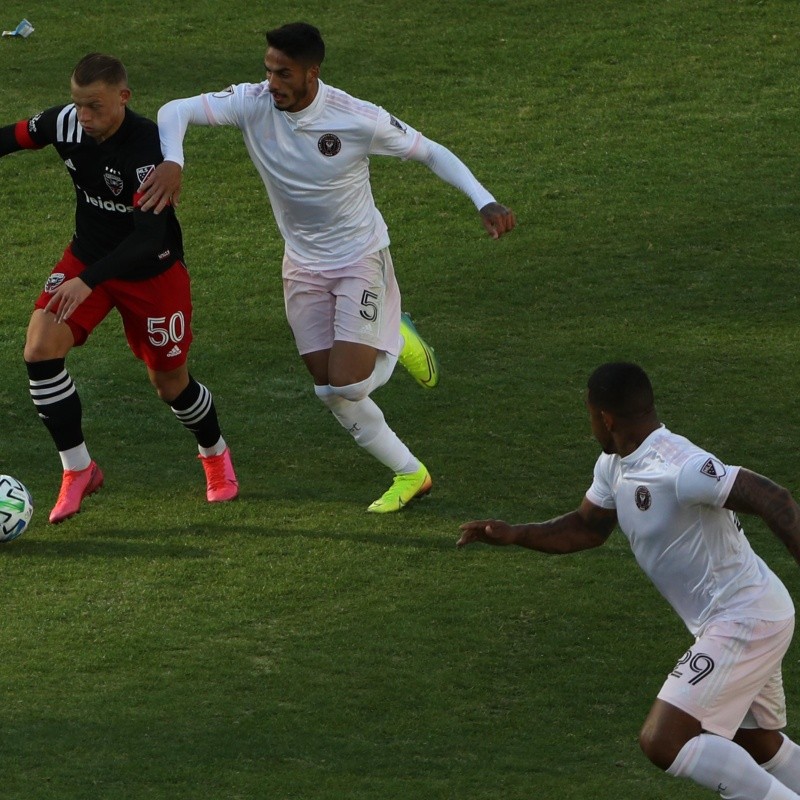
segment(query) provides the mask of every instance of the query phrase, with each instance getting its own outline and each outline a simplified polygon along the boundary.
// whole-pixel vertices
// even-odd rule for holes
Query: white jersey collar
[[[309,106],[297,112],[283,112],[291,128],[295,130],[302,128],[311,123],[321,114],[324,107],[324,96],[327,92],[327,86],[319,79],[317,95]]]
[[[635,463],[638,459],[642,457],[649,448],[654,438],[665,432],[668,432],[665,425],[661,423],[658,428],[651,432],[635,451],[621,458],[621,463],[627,465]]]

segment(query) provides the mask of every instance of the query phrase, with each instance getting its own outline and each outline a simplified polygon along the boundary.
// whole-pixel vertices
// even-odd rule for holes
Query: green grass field
[[[1,470],[21,478],[34,494],[37,510],[28,533],[0,550],[0,584],[5,598],[0,633],[0,794],[4,800],[251,800],[528,800],[706,798],[709,793],[663,775],[638,752],[637,731],[659,687],[690,638],[638,569],[619,532],[601,550],[565,557],[454,546],[460,522],[480,516],[541,520],[575,508],[589,484],[596,452],[583,405],[584,382],[594,366],[609,359],[639,360],[653,378],[663,421],[735,464],[743,463],[798,491],[797,288],[800,10],[795,0],[438,2],[212,3],[6,2],[0,15],[5,30],[27,16],[37,30],[28,40],[0,40],[0,126],[68,100],[69,71],[86,51],[110,51],[128,64],[135,110],[153,116],[165,100],[263,77],[264,30],[301,17],[320,26],[329,48],[322,79],[383,106],[461,156],[485,185],[518,213],[518,230],[497,243],[487,238],[469,201],[418,165],[373,158],[373,190],[390,228],[404,303],[443,361],[441,387],[423,392],[401,369],[377,397],[391,424],[429,466],[436,484],[432,495],[399,515],[378,519],[363,512],[390,482],[316,401],[283,317],[279,240],[261,183],[235,130],[191,130],[181,210],[195,300],[192,372],[212,389],[243,487],[237,503],[209,507],[193,441],[157,399],[112,317],[67,362],[83,399],[86,440],[106,474],[106,486],[75,519],[55,528],[46,523],[61,475],[58,457],[30,402],[21,354],[31,303],[72,232],[73,190],[55,151],[19,154],[0,160],[0,356]],[[744,523],[756,548],[798,594],[796,566],[763,525]],[[785,664],[791,734],[797,736],[800,675],[795,646]]]

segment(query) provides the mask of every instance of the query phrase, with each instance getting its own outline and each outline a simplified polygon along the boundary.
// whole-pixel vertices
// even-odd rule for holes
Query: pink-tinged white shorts
[[[782,729],[786,724],[786,706],[781,671],[781,662],[791,642],[794,626],[793,618],[774,622],[752,619],[720,622],[709,626],[677,663],[658,693],[658,698],[684,711],[700,721],[704,730],[731,739],[740,728]]]
[[[353,265],[332,270],[312,271],[298,265],[285,255],[282,269],[286,315],[294,336],[300,355],[331,349],[334,340],[361,343],[395,356],[399,355],[401,298],[389,250],[385,249],[366,256]]]

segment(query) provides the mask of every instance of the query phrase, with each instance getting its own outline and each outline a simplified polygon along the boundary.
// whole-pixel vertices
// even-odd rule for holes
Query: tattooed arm
[[[751,514],[759,516],[788,549],[796,562],[800,565],[800,507],[787,489],[761,475],[741,468],[724,507],[737,513]]]

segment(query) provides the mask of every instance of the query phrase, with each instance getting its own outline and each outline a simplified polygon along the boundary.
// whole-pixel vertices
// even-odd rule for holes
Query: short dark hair
[[[602,365],[593,372],[588,381],[588,403],[596,408],[616,414],[623,417],[631,417],[644,416],[654,410],[654,396],[651,383],[645,371],[638,365],[627,362],[611,362]]]
[[[304,22],[293,22],[271,30],[266,33],[267,44],[285,54],[292,59],[307,65],[320,65],[324,59],[325,53],[325,45],[319,30],[314,26]]]
[[[100,81],[110,86],[123,85],[127,86],[128,80],[126,68],[120,60],[112,56],[96,53],[90,53],[82,58],[73,70],[72,77],[76,85],[84,87],[96,82]]]

